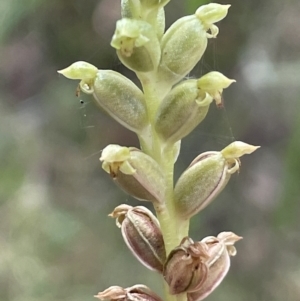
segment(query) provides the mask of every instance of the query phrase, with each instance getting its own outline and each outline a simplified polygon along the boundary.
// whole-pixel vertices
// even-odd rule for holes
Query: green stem
[[[158,85],[153,84],[151,80],[140,78],[143,88],[148,111],[149,120],[151,124],[151,145],[141,145],[144,149],[148,151],[148,155],[152,156],[162,168],[164,172],[166,181],[166,188],[165,203],[160,205],[155,206],[157,217],[160,223],[161,229],[164,239],[167,254],[169,254],[171,250],[178,246],[183,237],[188,236],[189,221],[183,221],[179,219],[174,206],[173,196],[174,178],[174,146],[165,148],[165,144],[159,137],[155,130],[155,115],[162,100],[160,95],[164,93],[159,93],[159,89]],[[182,294],[174,296],[169,294],[168,286],[165,282],[165,301],[186,301],[186,294]],[[140,142],[144,143],[146,142],[142,141]]]

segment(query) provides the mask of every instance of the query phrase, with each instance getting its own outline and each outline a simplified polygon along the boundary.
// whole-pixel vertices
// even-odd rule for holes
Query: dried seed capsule
[[[93,94],[96,104],[106,111],[108,114],[125,127],[132,131],[141,134],[145,131],[149,124],[147,115],[147,111],[143,93],[133,82],[117,72],[110,70],[99,70],[94,66],[85,62],[76,62],[65,69],[58,71],[58,72],[71,79],[80,79],[81,81],[79,85],[83,92],[89,94]]]
[[[128,288],[124,288],[117,286],[112,286],[102,292],[99,292],[97,295],[93,296],[101,300],[122,301],[161,301],[163,300],[146,286],[141,284],[139,284]]]
[[[103,161],[102,168],[108,173],[109,173],[117,184],[128,193],[138,199],[144,201],[150,201],[157,204],[164,202],[165,194],[165,179],[160,167],[156,161],[138,149],[132,147],[128,148],[117,145],[108,145],[102,152],[100,160]]]
[[[223,5],[212,3],[200,7],[194,15],[184,17],[176,21],[166,32],[162,38],[161,44],[162,54],[160,65],[158,71],[158,77],[172,85],[173,85],[189,73],[195,66],[201,58],[207,46],[207,38],[217,37],[218,29],[213,23],[217,22],[224,18],[227,14],[228,9],[231,5]],[[210,34],[206,32],[210,29]]]
[[[155,122],[155,129],[162,139],[171,144],[181,139],[189,134],[205,117],[208,111],[210,104],[214,99],[218,106],[221,102],[221,96],[223,89],[228,87],[235,80],[231,80],[218,72],[211,72],[196,80],[186,80],[174,87],[164,99],[161,104],[156,115]]]
[[[245,154],[249,154],[255,151],[258,147],[241,142],[233,142],[221,151],[219,152],[206,152],[196,157],[184,173],[180,177],[175,186],[174,193],[174,205],[179,216],[184,219],[188,219],[197,213],[211,203],[227,184],[232,174],[239,170],[240,164],[239,158]]]
[[[205,280],[197,291],[188,294],[188,301],[198,301],[202,300],[208,296],[222,281],[226,275],[230,267],[230,256],[236,256],[236,250],[234,246],[234,243],[242,238],[231,232],[222,232],[216,237],[211,236],[204,238],[201,242],[207,244],[208,253],[210,257],[206,262],[209,268],[206,279]]]
[[[163,237],[161,232],[159,223],[156,217],[146,208],[141,206],[133,207],[126,205],[120,205],[114,209],[110,216],[116,219],[117,226],[121,228],[122,235],[126,244],[136,258],[144,265],[151,270],[154,270],[162,273],[163,269],[163,265],[166,259],[166,254]]]
[[[209,257],[205,243],[198,242],[194,243],[192,239],[185,237],[182,241],[178,247],[171,251],[164,266],[164,270],[163,273],[165,281],[167,282],[169,286],[170,294],[179,294],[185,292],[191,292],[197,290],[205,280],[207,276],[208,268],[207,264],[205,262]]]
[[[117,21],[115,32],[110,45],[117,50],[117,54],[121,62],[128,68],[136,72],[146,72],[155,71],[159,62],[161,53],[159,41],[155,31],[151,25],[147,22],[140,20],[125,18]]]

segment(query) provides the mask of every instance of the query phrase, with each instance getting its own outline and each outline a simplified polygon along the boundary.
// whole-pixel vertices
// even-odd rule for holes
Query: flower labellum
[[[137,148],[129,147],[122,147],[118,145],[109,145],[103,149],[100,159],[103,162],[102,167],[113,179],[121,188],[134,197],[143,201],[150,201],[157,204],[164,202],[165,194],[165,179],[160,167],[156,161],[151,157],[147,155]]]

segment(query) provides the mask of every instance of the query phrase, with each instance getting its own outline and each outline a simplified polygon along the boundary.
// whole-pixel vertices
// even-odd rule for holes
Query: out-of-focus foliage
[[[46,0],[1,0],[0,7],[0,244],[0,301],[67,301],[91,300],[93,294],[111,285],[131,286],[136,283],[144,283],[159,292],[161,288],[160,279],[152,272],[145,270],[127,250],[115,225],[107,216],[121,202],[137,205],[136,201],[117,189],[100,167],[99,159],[101,150],[109,143],[137,146],[136,138],[96,108],[87,96],[75,97],[76,86],[58,75],[56,71],[78,60],[86,60],[101,68],[109,68],[133,76],[119,62],[109,45],[116,21],[120,16],[119,1]],[[196,240],[208,235],[215,235],[224,230],[232,230],[245,238],[237,246],[238,252],[229,275],[218,289],[206,300],[239,301],[265,300],[280,301],[298,301],[300,294],[300,237],[299,232],[300,196],[300,125],[299,120],[300,98],[300,2],[296,0],[285,1],[271,0],[222,1],[232,5],[227,18],[220,23],[220,33],[216,41],[211,41],[205,56],[191,75],[197,77],[211,70],[217,70],[238,81],[224,95],[225,109],[221,110],[212,107],[205,121],[182,143],[182,153],[176,165],[177,177],[197,154],[209,150],[219,150],[235,139],[263,147],[251,156],[243,158],[241,172],[235,176],[217,200],[192,221],[192,237]],[[182,15],[193,12],[197,6],[209,1],[188,1],[172,0],[166,9],[168,25]]]

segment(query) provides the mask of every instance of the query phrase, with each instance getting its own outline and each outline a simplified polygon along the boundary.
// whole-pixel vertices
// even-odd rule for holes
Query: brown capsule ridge
[[[188,301],[199,301],[204,299],[216,289],[222,281],[227,274],[229,270],[230,266],[230,260],[228,252],[224,252],[221,256],[218,261],[217,261],[210,267],[205,280],[202,284],[197,291],[192,292],[188,293]]]
[[[162,301],[160,297],[153,292],[147,287],[142,285],[137,285],[130,288],[127,293],[127,300],[125,301]]]
[[[145,266],[150,269],[162,273],[164,263],[166,259],[166,254],[164,242],[159,223],[157,219],[150,210],[142,206],[132,207],[124,204],[115,208],[114,210],[110,215],[111,217],[116,218],[116,225],[121,228],[123,238],[126,244],[135,257]]]
[[[122,224],[122,234],[125,241],[127,245],[132,252],[140,262],[148,268],[162,273],[163,269],[163,265],[166,259],[166,254],[164,242],[163,238],[158,221],[156,219],[151,213],[151,215],[140,210],[139,211],[137,207],[132,210],[128,211],[125,219]]]
[[[182,241],[178,247],[171,251],[165,264],[163,273],[165,281],[169,284],[170,294],[177,294],[197,290],[205,280],[208,271],[208,267],[205,263],[205,261],[208,257],[207,250],[205,244],[198,242],[194,243],[190,238],[186,237]]]
[[[117,286],[112,286],[102,292],[99,292],[97,295],[93,296],[101,300],[122,301],[161,301],[163,300],[146,286],[141,284],[139,284],[131,287],[125,288],[124,288]]]

